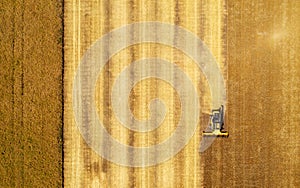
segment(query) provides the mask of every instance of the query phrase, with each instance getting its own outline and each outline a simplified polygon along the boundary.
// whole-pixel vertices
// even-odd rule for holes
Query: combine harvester
[[[214,109],[213,108],[212,113],[210,116],[210,123],[209,128],[205,131],[203,131],[203,136],[211,136],[224,137],[228,137],[229,135],[228,131],[224,131],[223,129],[224,123],[224,109],[223,105],[218,109]]]

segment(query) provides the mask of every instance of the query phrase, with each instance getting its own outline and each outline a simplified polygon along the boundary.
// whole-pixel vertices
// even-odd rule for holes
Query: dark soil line
[[[12,78],[11,76],[12,82],[12,88],[11,86],[12,92],[12,111],[13,113],[11,117],[11,122],[12,130],[16,129],[15,128],[14,122],[15,122],[14,116],[15,112],[15,87],[14,89],[15,81],[15,55],[14,51],[15,47],[15,36],[16,38],[15,29],[15,14],[13,14],[12,21],[12,34],[13,32],[11,51],[12,49]],[[15,13],[16,7],[16,3],[14,0],[13,7],[13,13]],[[15,183],[15,181],[11,182],[11,184],[14,188],[16,186]],[[15,141],[14,137],[11,138],[13,138],[12,141],[13,142]],[[12,155],[12,158],[14,158],[14,155]]]
[[[61,127],[60,136],[62,141],[61,142],[62,146],[61,144],[62,164],[62,175],[61,173],[62,179],[62,187],[64,187],[64,135],[63,137],[64,129],[64,90],[64,74],[65,60],[65,56],[64,45],[65,47],[64,38],[64,27],[65,29],[64,20],[65,2],[64,0],[61,0],[61,13],[60,17],[61,21],[61,38],[62,36],[61,43],[61,49],[62,57],[61,62],[62,60],[61,67],[61,71],[62,69],[61,76],[61,98],[62,107],[61,116],[61,123],[62,123]]]

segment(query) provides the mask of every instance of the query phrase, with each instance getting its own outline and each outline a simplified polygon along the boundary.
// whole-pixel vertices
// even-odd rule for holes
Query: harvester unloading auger
[[[210,116],[210,123],[209,128],[205,131],[203,131],[203,136],[211,136],[224,137],[228,137],[229,135],[229,133],[227,131],[223,130],[224,122],[224,108],[222,104],[221,107],[218,109],[214,109],[213,108],[212,113]]]

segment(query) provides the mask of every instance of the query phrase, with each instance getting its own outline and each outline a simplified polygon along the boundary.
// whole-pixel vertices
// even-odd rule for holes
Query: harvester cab
[[[209,128],[205,131],[203,131],[203,136],[211,136],[224,137],[228,137],[229,135],[227,131],[223,130],[224,122],[224,107],[223,105],[218,109],[214,109],[212,110],[212,114],[210,115],[210,119]]]

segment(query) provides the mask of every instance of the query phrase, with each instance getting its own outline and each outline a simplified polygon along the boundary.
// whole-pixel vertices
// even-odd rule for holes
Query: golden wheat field
[[[300,187],[300,141],[299,137],[300,107],[299,17],[300,3],[295,0],[248,1],[244,0],[168,0],[164,1],[144,0],[100,0],[2,1],[0,9],[0,39],[1,43],[0,66],[0,132],[1,136],[0,187],[193,187]],[[216,137],[203,151],[199,151],[200,144],[206,141],[202,133],[208,126],[211,111],[221,105],[225,106],[225,127],[230,137]]]

